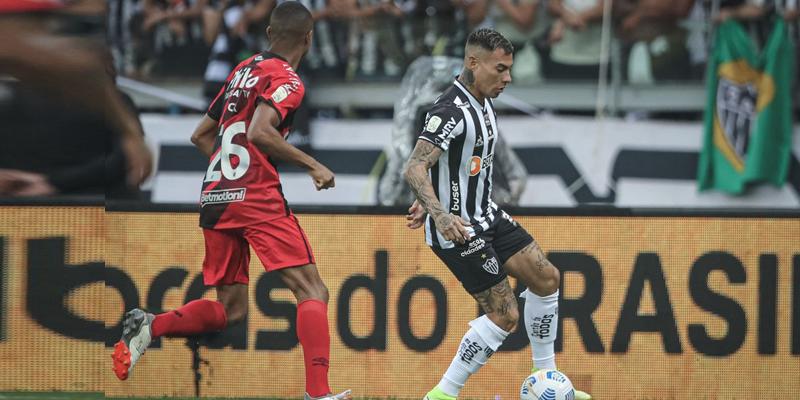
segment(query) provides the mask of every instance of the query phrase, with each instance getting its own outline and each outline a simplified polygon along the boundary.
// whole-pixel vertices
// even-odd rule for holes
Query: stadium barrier
[[[800,221],[800,214],[702,215],[638,215],[617,210],[610,214],[585,212],[581,215],[516,215],[516,220],[534,235],[563,275],[557,362],[577,386],[602,399],[621,398],[734,398],[745,395],[763,399],[800,397]],[[215,296],[201,284],[200,266],[205,252],[195,212],[106,211],[100,206],[0,206],[0,390],[52,390],[105,392],[107,396],[192,396],[299,398],[303,390],[302,352],[294,333],[294,306],[290,292],[253,259],[250,290],[251,304],[246,322],[210,339],[195,353],[186,339],[162,339],[154,344],[126,382],[118,382],[111,371],[110,355],[123,311],[135,306],[164,311],[201,296]],[[477,307],[453,276],[425,246],[421,231],[408,231],[401,215],[299,213],[298,218],[308,235],[331,296],[329,310],[332,344],[330,379],[334,388],[352,388],[358,397],[418,398],[436,383],[449,362],[469,321],[478,315]],[[465,386],[463,399],[517,399],[519,385],[531,369],[530,350],[521,324],[487,365]]]

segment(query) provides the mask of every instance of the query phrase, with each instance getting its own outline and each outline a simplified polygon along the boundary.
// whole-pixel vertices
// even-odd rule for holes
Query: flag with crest
[[[784,23],[778,19],[764,49],[758,54],[752,41],[738,22],[731,20],[722,23],[719,27],[707,74],[707,100],[704,119],[704,142],[698,165],[698,185],[700,190],[715,189],[734,194],[741,194],[750,182],[768,182],[780,187],[786,180],[791,154],[792,120],[791,90],[794,76],[794,51]]]

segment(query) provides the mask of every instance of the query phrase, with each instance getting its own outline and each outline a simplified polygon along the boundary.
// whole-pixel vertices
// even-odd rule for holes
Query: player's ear
[[[305,43],[307,47],[310,47],[312,42],[313,36],[313,30],[311,30],[306,34],[305,39]]]
[[[479,62],[479,61],[478,57],[473,54],[471,54],[467,56],[467,68],[473,71],[477,69]]]
[[[271,43],[271,26],[267,26],[266,31],[267,38]]]

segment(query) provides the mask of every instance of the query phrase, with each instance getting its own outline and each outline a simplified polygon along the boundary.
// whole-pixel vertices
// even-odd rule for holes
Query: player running
[[[428,114],[419,138],[406,166],[405,176],[417,199],[409,210],[409,227],[413,229],[425,226],[426,242],[480,305],[485,314],[469,323],[470,328],[463,337],[457,353],[438,385],[425,395],[424,400],[452,400],[458,397],[469,376],[477,372],[516,327],[519,319],[517,302],[506,275],[512,275],[526,285],[524,319],[532,349],[534,369],[556,369],[554,346],[558,318],[559,272],[546,258],[542,250],[528,232],[492,201],[492,172],[498,133],[497,119],[492,100],[498,96],[511,81],[513,47],[509,41],[496,31],[489,29],[478,29],[467,38],[463,70],[452,86],[438,98]],[[592,398],[587,394],[576,390],[576,399],[583,400]]]
[[[123,337],[115,346],[113,355],[114,371],[119,379],[125,380],[154,337],[169,336],[191,336],[220,330],[243,319],[247,313],[249,248],[252,248],[267,271],[276,271],[297,299],[297,334],[304,354],[307,399],[349,400],[350,390],[333,395],[328,384],[330,342],[327,312],[328,290],[320,278],[308,240],[283,196],[279,177],[272,160],[279,159],[291,162],[306,169],[318,191],[334,187],[334,174],[322,164],[285,141],[294,113],[304,97],[304,86],[295,71],[311,44],[313,23],[311,14],[300,2],[287,1],[274,8],[267,32],[272,45],[270,50],[253,56],[239,64],[231,74],[192,136],[192,142],[210,158],[200,200],[200,223],[205,237],[206,255],[203,264],[204,284],[216,287],[218,301],[195,300],[171,312],[155,315],[136,308],[125,314]]]

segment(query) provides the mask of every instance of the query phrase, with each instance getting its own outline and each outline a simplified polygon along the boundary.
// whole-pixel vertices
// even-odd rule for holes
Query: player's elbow
[[[201,132],[197,131],[195,131],[191,136],[190,141],[191,139],[191,143],[197,147],[201,145],[203,136]]]

